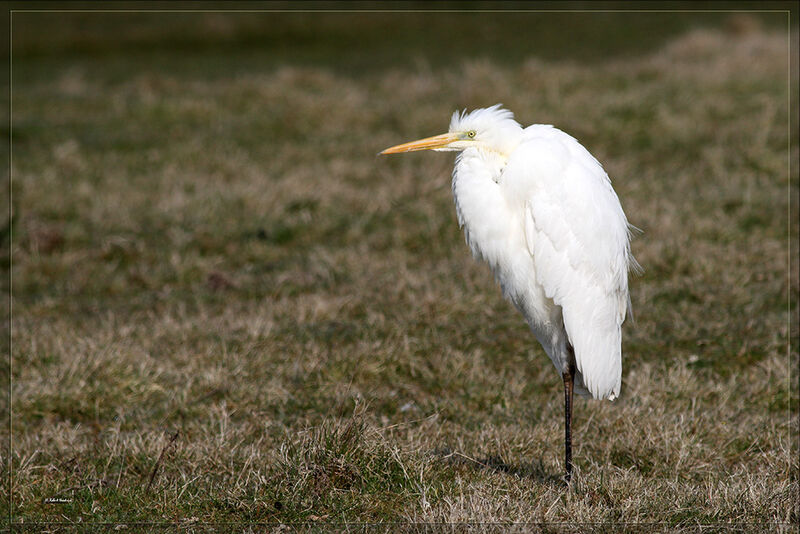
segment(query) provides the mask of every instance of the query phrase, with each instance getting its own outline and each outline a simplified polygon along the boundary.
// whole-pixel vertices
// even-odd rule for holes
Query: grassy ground
[[[15,522],[167,521],[190,525],[217,521],[618,522],[692,526],[702,523],[759,524],[798,523],[797,143],[788,148],[789,93],[786,15],[561,14],[448,17],[444,15],[172,15],[168,22],[149,16],[16,14],[13,92],[13,454],[13,513]],[[500,295],[486,267],[472,260],[456,225],[449,184],[452,155],[430,153],[378,159],[382,147],[445,131],[452,110],[505,103],[523,123],[553,123],[576,136],[604,163],[632,223],[645,230],[632,247],[645,272],[632,281],[636,325],[625,324],[623,395],[615,403],[576,401],[574,427],[576,477],[570,492],[562,487],[562,398],[559,378],[517,313]],[[430,56],[421,46],[416,27],[439,37]]]

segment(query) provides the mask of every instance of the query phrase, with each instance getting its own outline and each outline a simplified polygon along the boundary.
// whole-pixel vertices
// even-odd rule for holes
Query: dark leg
[[[573,364],[569,364],[568,370],[563,373],[562,377],[564,382],[565,402],[565,468],[566,472],[565,479],[568,485],[571,479],[572,469],[571,425],[573,390],[573,385],[575,369]]]

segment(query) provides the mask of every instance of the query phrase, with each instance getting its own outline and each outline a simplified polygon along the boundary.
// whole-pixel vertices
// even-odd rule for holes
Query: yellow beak
[[[386,149],[379,153],[382,155],[433,149],[446,147],[451,143],[459,139],[458,135],[453,133],[447,133],[418,140],[394,146]]]

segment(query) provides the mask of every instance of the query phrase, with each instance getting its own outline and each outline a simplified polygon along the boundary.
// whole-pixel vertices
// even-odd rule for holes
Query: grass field
[[[788,531],[798,524],[798,144],[787,136],[797,129],[797,70],[790,79],[786,14],[675,13],[369,14],[13,14],[13,232],[3,231],[5,260],[13,253],[11,512],[16,523],[162,521],[189,526],[210,522],[517,522],[660,524],[660,530],[714,523]],[[612,404],[577,399],[573,427],[576,474],[569,492],[561,484],[563,450],[561,381],[517,312],[501,296],[486,266],[472,260],[456,222],[449,186],[453,155],[426,153],[379,159],[375,153],[393,144],[445,131],[453,110],[491,105],[502,101],[522,123],[552,123],[574,135],[605,165],[631,222],[643,230],[632,246],[645,271],[631,282],[636,323],[624,325],[623,395]]]

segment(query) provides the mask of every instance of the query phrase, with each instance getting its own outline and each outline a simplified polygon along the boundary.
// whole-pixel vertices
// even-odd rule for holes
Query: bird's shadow
[[[565,483],[563,477],[548,473],[541,458],[536,458],[532,461],[516,465],[507,463],[501,456],[492,454],[475,458],[449,448],[443,447],[433,451],[433,455],[454,466],[465,466],[472,469],[492,471],[516,476],[523,479],[530,479],[540,484],[556,487],[562,487]]]

